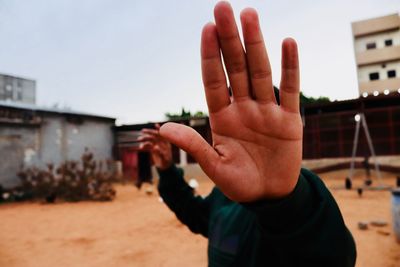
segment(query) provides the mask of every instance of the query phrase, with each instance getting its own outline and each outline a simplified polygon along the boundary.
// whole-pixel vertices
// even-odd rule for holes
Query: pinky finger
[[[299,93],[300,84],[299,65],[297,45],[294,39],[288,38],[283,41],[282,46],[282,73],[280,87],[280,101],[282,108],[288,111],[299,113],[300,97]]]

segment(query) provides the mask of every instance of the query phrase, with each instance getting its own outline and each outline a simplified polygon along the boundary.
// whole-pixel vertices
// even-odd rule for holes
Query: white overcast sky
[[[75,110],[116,117],[119,123],[137,123],[164,119],[164,112],[179,112],[183,106],[192,111],[207,111],[201,81],[199,47],[202,26],[213,19],[213,7],[217,0],[125,0],[57,0],[53,1],[43,0],[28,1],[0,0],[0,72],[35,79],[37,83],[37,101],[39,105],[50,106],[57,103],[61,106],[67,106]],[[273,70],[274,83],[279,85],[280,69],[280,43],[287,36],[295,38],[299,44],[301,67],[301,87],[306,96],[327,96],[333,99],[345,99],[357,97],[357,80],[350,22],[399,12],[400,0],[340,0],[336,1],[260,0],[249,1],[237,0],[232,2],[237,18],[240,10],[249,6],[258,10]]]

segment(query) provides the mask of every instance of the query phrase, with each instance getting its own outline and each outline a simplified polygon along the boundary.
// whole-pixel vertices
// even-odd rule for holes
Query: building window
[[[396,70],[390,70],[386,72],[388,73],[387,74],[388,78],[395,78],[396,76]]]
[[[374,42],[372,43],[367,43],[366,46],[367,50],[374,49],[376,48],[376,43]]]
[[[375,73],[371,73],[370,72],[369,77],[371,81],[375,80],[379,80],[379,73],[377,72],[373,72]]]
[[[392,39],[388,39],[386,40],[385,41],[385,46],[392,46],[393,44],[393,40]]]

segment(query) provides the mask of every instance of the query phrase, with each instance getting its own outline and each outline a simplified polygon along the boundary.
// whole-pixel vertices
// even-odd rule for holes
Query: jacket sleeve
[[[158,170],[160,178],[158,188],[159,193],[166,205],[174,212],[177,217],[183,224],[187,225],[192,232],[201,234],[206,237],[208,236],[208,227],[210,212],[210,203],[212,199],[212,194],[204,198],[200,196],[195,196],[193,190],[185,181],[183,177],[183,170],[178,168],[174,165],[166,170]]]
[[[276,257],[276,266],[337,266],[339,267],[354,266],[356,258],[356,250],[354,241],[352,235],[346,227],[339,209],[333,197],[318,176],[305,169],[302,168],[298,182],[293,192],[286,198],[279,200],[265,200],[253,203],[243,204],[248,208],[255,213],[259,224],[263,239],[270,240],[266,244],[265,250],[273,252]]]

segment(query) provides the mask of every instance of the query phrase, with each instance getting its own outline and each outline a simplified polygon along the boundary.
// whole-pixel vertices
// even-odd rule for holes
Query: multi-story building
[[[36,104],[36,81],[28,79],[13,76],[2,74],[0,74],[0,101],[7,101],[23,103],[32,104]]]
[[[382,93],[387,94],[390,92],[400,90],[400,20],[399,13],[360,21],[352,23],[352,29],[354,41],[355,58],[357,66],[359,90],[359,94],[365,97],[369,94],[377,95]]]

